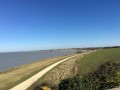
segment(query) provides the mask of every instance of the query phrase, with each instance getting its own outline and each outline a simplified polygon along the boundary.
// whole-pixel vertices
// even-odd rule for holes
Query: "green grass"
[[[113,49],[107,49],[99,50],[95,52],[91,53],[87,55],[83,58],[80,60],[78,60],[79,66],[79,74],[82,75],[87,74],[87,73],[95,71],[100,65],[108,61],[120,62],[120,48],[115,48]]]
[[[46,83],[46,86],[48,86],[54,90],[104,90],[119,87],[120,85],[120,48],[113,48],[111,49],[104,49],[98,50],[94,52],[92,52],[88,54],[84,55],[84,57],[80,59],[80,57],[77,59],[78,73],[76,76],[72,77],[68,77],[60,82],[58,85],[54,86],[48,83]],[[58,89],[54,88],[57,87]]]
[[[93,52],[84,56],[84,58],[80,59],[77,60],[78,64],[79,72],[78,70],[78,75],[74,77],[69,77],[66,79],[62,81],[61,82],[58,86],[59,88],[59,90],[105,90],[119,87],[120,85],[120,48],[113,48],[115,49],[111,48],[113,49],[104,49]]]
[[[108,62],[105,63],[101,65],[100,66],[96,71],[86,74],[88,75],[78,76],[74,76],[76,77],[66,79],[62,81],[59,85],[59,90],[105,90],[119,87],[120,85],[120,75],[118,75],[118,72],[120,72],[120,63],[116,63],[108,61]]]

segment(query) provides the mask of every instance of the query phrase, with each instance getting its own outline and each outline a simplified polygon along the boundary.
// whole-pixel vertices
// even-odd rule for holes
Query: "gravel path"
[[[78,56],[76,55],[69,57],[60,61],[49,66],[35,75],[25,81],[10,89],[11,90],[25,90],[34,83],[46,73],[53,68],[59,64],[72,58]]]

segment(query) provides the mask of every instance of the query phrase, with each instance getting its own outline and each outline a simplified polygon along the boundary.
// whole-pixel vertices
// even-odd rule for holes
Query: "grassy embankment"
[[[62,81],[59,85],[60,88],[58,89],[62,90],[66,90],[70,89],[75,90],[104,90],[117,87],[120,86],[120,48],[116,48],[112,49],[105,49],[94,52],[87,55],[83,58],[82,59],[77,61],[79,64],[78,69],[79,67],[79,70],[78,75],[72,78],[67,79]]]
[[[35,62],[25,65],[23,65],[19,67],[15,68],[2,72],[0,72],[0,90],[7,90],[20,83],[34,75],[48,66],[60,60],[68,57],[72,55],[65,55],[67,56],[62,56],[49,59],[45,60],[42,60]]]
[[[57,89],[49,83],[47,85],[54,90],[85,90],[104,90],[106,89],[118,87],[120,84],[120,48],[114,48],[112,49],[105,49],[99,50],[95,52],[93,52],[84,56],[82,59],[78,58],[77,59],[76,61],[77,65],[77,75],[73,77],[68,76],[67,78],[63,80],[56,86],[54,86],[58,88]],[[52,83],[54,83],[53,81]]]
[[[83,74],[82,75],[87,73],[92,72],[98,69],[98,67],[104,63],[109,61],[114,62],[120,62],[120,48],[116,48],[114,49],[105,49],[94,52],[87,55],[82,59],[78,61],[79,65],[79,74]]]
[[[41,78],[30,87],[26,90],[37,90],[35,89],[40,90],[38,89],[42,87],[40,86],[39,85],[47,83],[51,85],[49,86],[53,86],[54,88],[58,88],[56,86],[63,80],[68,77],[72,77],[76,75],[77,73],[76,64],[76,60],[81,57],[82,59],[83,55],[79,55],[77,56],[72,58],[64,62],[63,62],[55,67],[44,75],[45,76],[41,76],[43,77]]]
[[[76,60],[84,57],[84,55],[89,53],[91,52],[87,52],[85,53],[81,53],[83,54],[78,53],[77,56],[74,57],[64,62],[63,62],[55,67],[51,70],[48,72],[43,76],[36,82],[30,87],[26,90],[40,90],[38,89],[42,90],[39,88],[41,88],[41,84],[44,85],[47,83],[48,87],[51,86],[53,87],[52,90],[55,90],[53,89],[57,90],[58,89],[57,85],[63,80],[68,77],[74,77],[77,73],[77,65]]]

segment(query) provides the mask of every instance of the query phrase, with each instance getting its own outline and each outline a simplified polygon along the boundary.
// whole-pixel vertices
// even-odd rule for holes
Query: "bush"
[[[75,77],[73,78],[69,78],[65,80],[62,81],[59,85],[59,90],[79,90],[80,86],[80,83],[81,81],[79,77]]]
[[[103,64],[97,69],[97,70],[93,72],[83,76],[82,77],[78,76],[77,76],[73,78],[69,78],[62,81],[59,85],[59,90],[102,90],[118,87],[120,84],[120,75],[117,73],[120,72],[120,63],[111,62],[107,62]]]

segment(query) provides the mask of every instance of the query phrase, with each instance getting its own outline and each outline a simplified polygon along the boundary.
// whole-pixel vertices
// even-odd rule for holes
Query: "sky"
[[[111,46],[115,45],[116,46],[120,45],[120,0],[0,0],[0,52],[22,51],[33,50],[38,50],[64,48],[73,48],[90,47],[107,46]]]

